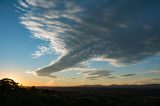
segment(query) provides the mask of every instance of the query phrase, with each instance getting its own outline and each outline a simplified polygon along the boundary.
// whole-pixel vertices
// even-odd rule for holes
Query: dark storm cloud
[[[62,0],[26,0],[19,5],[23,8],[27,8],[23,16],[21,16],[21,23],[27,27],[30,30],[34,37],[44,40],[48,40],[51,44],[55,52],[56,52],[62,55],[57,61],[50,65],[40,69],[36,71],[38,75],[47,76],[52,73],[71,68],[80,63],[89,59],[103,57],[104,60],[109,61],[107,59],[114,60],[116,64],[127,64],[136,63],[148,57],[155,55],[160,54],[160,18],[160,0],[120,0],[122,1],[104,0],[99,1],[97,0],[72,0],[68,1]]]

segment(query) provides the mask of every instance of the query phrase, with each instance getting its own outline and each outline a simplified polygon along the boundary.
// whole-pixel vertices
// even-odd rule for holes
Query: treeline
[[[135,92],[138,91],[139,92],[135,95],[131,94],[130,90],[134,90],[134,89],[123,89],[123,90],[118,88],[105,90],[97,90],[92,91],[92,88],[90,92],[88,90],[86,91],[82,88],[79,90],[72,91],[68,91],[62,90],[64,91],[53,90],[43,89],[39,89],[35,87],[30,87],[26,88],[21,85],[20,85],[11,79],[6,78],[1,80],[0,81],[0,106],[160,106],[160,90],[154,91],[154,93],[157,92],[157,95],[151,95],[153,90],[152,89],[148,91],[144,92],[145,91],[142,92],[135,89],[135,91]],[[150,93],[149,95],[145,94],[146,92]],[[125,94],[122,92],[126,91]]]

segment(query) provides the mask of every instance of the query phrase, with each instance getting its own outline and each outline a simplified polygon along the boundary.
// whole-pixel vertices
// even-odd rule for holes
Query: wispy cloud
[[[138,80],[133,83],[140,84],[160,84],[160,78],[153,78],[151,79]]]
[[[115,76],[111,76],[107,78],[113,79],[111,78],[117,78]]]
[[[127,77],[139,75],[150,74],[160,74],[160,70],[149,70],[151,71],[146,71],[138,73],[135,74],[135,73],[124,74],[120,76],[122,77]]]
[[[124,74],[120,76],[125,77],[135,76],[137,74]]]
[[[70,68],[64,71],[60,71],[63,72],[69,71],[67,72],[72,71],[78,71],[78,73],[76,73],[81,75],[86,79],[98,79],[111,77],[109,76],[112,75],[113,71],[111,71],[104,69],[89,68],[87,67],[73,67],[75,68]]]
[[[97,69],[93,71],[88,71],[84,72],[86,76],[87,79],[95,79],[102,78],[106,78],[111,75],[111,71],[105,70],[97,70]]]
[[[81,69],[83,70],[82,73],[85,77],[86,79],[91,80],[96,80],[104,78],[104,79],[109,78],[109,79],[116,78],[118,77],[114,76],[113,75],[113,71],[108,70],[104,69],[100,69],[86,68],[86,70]]]
[[[160,70],[152,70],[148,71],[140,73],[141,74],[160,74]]]
[[[107,0],[96,1],[76,0],[72,0],[68,1],[62,0],[20,0],[20,7],[25,9],[27,6],[26,12],[20,18],[23,25],[36,37],[40,39],[49,41],[53,48],[55,52],[61,54],[61,58],[60,58],[52,64],[42,68],[36,71],[38,75],[48,76],[52,73],[75,67],[75,65],[92,58],[96,58],[103,57],[103,59],[110,62],[114,64],[127,64],[136,63],[146,58],[160,53],[160,29],[159,31],[160,26],[159,21],[160,17],[159,12],[160,6],[159,8],[160,1],[130,0],[119,1]]]
[[[31,54],[32,56],[32,58],[38,58],[49,53],[52,53],[52,49],[44,46],[39,46],[37,51],[34,52],[36,53]]]
[[[24,8],[28,8],[29,6],[24,2],[20,0],[18,0],[19,4]]]

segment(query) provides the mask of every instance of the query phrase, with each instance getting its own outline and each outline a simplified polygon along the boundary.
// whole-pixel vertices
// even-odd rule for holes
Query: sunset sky
[[[26,86],[64,86],[87,85],[92,85],[131,84],[160,84],[160,0],[0,0],[0,75],[0,79],[5,78],[11,78],[20,83]]]

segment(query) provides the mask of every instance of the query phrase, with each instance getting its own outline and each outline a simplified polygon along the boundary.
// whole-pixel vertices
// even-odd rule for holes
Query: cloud
[[[35,71],[29,71],[29,70],[24,73],[29,74],[36,75]]]
[[[24,2],[20,0],[18,0],[19,4],[24,8],[28,8],[29,6]]]
[[[156,55],[160,53],[160,20],[159,22],[160,16],[159,12],[160,8],[160,1],[132,0],[112,1],[114,0],[101,0],[101,2],[97,1],[75,0],[71,0],[66,2],[65,0],[24,0],[20,2],[20,7],[25,9],[27,7],[22,4],[24,3],[29,7],[23,14],[20,18],[21,22],[26,28],[30,30],[34,37],[44,40],[49,41],[53,48],[55,52],[61,54],[60,58],[52,64],[42,68],[36,71],[38,75],[48,76],[52,73],[75,67],[76,65],[93,58],[101,58],[114,64],[130,64],[139,62],[151,56]]]
[[[131,74],[124,74],[120,76],[124,77],[128,77],[138,75],[151,74],[160,74],[160,70],[149,70],[151,71],[147,71],[135,74],[129,73]]]
[[[113,79],[111,78],[117,78],[115,76],[111,76],[107,78]]]
[[[148,71],[140,73],[140,75],[143,74],[160,74],[160,70],[151,70],[149,71]]]
[[[160,81],[160,78],[156,78],[154,79],[149,79],[152,81]]]
[[[77,75],[78,74],[79,74],[83,76],[84,78],[89,79],[97,79],[110,77],[110,74],[111,76],[113,71],[111,71],[104,69],[89,68],[87,67],[73,67],[75,68],[70,68],[64,71],[63,69],[63,72],[70,71],[78,71]]]
[[[111,75],[111,71],[103,70],[99,70],[95,69],[94,71],[91,71],[83,72],[88,76],[85,78],[89,78],[87,79],[92,78],[100,78],[107,77]]]
[[[32,58],[38,58],[46,54],[51,53],[52,53],[51,49],[47,47],[43,46],[39,46],[37,51],[34,52],[36,53],[31,54],[32,56]]]
[[[160,84],[160,78],[153,78],[151,79],[138,80],[133,83],[140,84]]]
[[[120,75],[124,77],[135,76],[137,74],[123,74],[125,75]]]
[[[29,6],[43,8],[49,8],[54,6],[54,4],[53,0],[26,0],[26,2]],[[20,3],[23,4],[24,4],[24,2]],[[21,5],[21,6],[25,7],[22,5]],[[47,2],[46,3],[46,1],[47,1]]]

